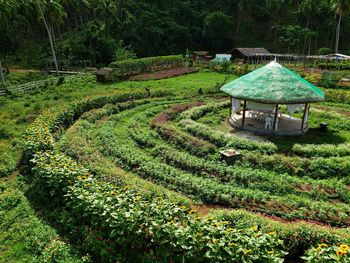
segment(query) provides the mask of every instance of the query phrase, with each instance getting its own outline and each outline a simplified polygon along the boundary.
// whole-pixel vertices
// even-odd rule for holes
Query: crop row
[[[183,170],[187,170],[194,173],[200,174],[204,172],[210,176],[217,176],[222,181],[228,181],[234,179],[237,184],[243,187],[249,187],[269,191],[273,193],[288,193],[301,194],[318,199],[339,199],[345,202],[349,202],[349,196],[347,188],[342,180],[325,180],[321,181],[315,180],[298,178],[284,174],[278,173],[278,175],[272,172],[258,170],[249,168],[245,168],[238,166],[230,167],[211,160],[195,157],[185,152],[180,151],[158,144],[154,140],[152,147],[158,145],[154,153],[171,164],[176,166]],[[148,122],[144,111],[140,113],[132,115],[136,119],[140,131],[139,120],[144,120],[144,124]],[[144,129],[142,132],[145,140],[152,140],[152,135]],[[166,140],[167,143],[178,148],[185,149],[181,144],[177,146],[171,141]],[[198,147],[197,151],[201,151]]]
[[[114,126],[104,126],[97,138],[100,141],[101,149],[105,155],[117,157],[120,161],[120,164],[137,171],[139,175],[166,186],[171,189],[177,190],[191,196],[194,196],[207,203],[236,207],[242,207],[256,211],[277,215],[288,218],[296,218],[305,219],[309,218],[323,222],[335,224],[347,224],[349,208],[348,205],[339,203],[335,204],[319,201],[313,201],[304,197],[291,195],[279,196],[275,196],[262,191],[243,188],[238,186],[234,183],[224,184],[213,178],[199,177],[189,173],[183,172],[175,168],[156,160],[151,156],[146,155],[143,151],[138,149],[131,144],[125,145],[125,139],[118,140],[118,137],[114,135],[112,130],[109,129]]]
[[[167,262],[171,260],[175,262],[185,261],[198,262],[210,261],[221,262],[226,262],[230,260],[239,261],[279,262],[285,253],[279,249],[280,241],[272,234],[264,234],[254,230],[239,230],[231,228],[224,222],[198,219],[189,208],[179,206],[164,198],[154,198],[148,199],[133,190],[120,186],[99,181],[83,167],[65,155],[56,150],[54,132],[60,127],[67,127],[86,111],[102,106],[108,103],[128,100],[129,94],[92,98],[80,101],[58,111],[50,111],[40,117],[27,132],[27,141],[25,151],[26,160],[32,159],[31,168],[33,175],[37,181],[46,186],[55,199],[59,200],[68,208],[71,218],[78,218],[80,223],[87,225],[86,235],[91,239],[95,237],[95,245],[92,252],[97,257],[103,257],[104,262],[115,262],[116,258],[125,261],[129,259],[149,260],[156,259]]]
[[[303,145],[299,144],[295,144],[292,150],[293,153],[301,156],[308,157],[327,157],[338,156],[340,157],[350,155],[350,146],[346,143],[337,145],[329,144],[316,145],[312,144]],[[216,103],[211,103],[197,107],[192,108],[182,113],[181,114],[180,119],[187,120],[185,119],[190,119],[194,121],[198,120],[206,114],[223,108],[228,106],[230,104],[227,102],[214,102]],[[318,110],[313,110],[313,114],[317,114],[321,117],[327,119],[331,119],[332,123],[331,127],[335,129],[349,130],[349,123],[339,114],[334,113],[330,113]],[[218,134],[215,133],[219,139],[215,141],[216,145],[221,146],[228,141],[224,139],[230,136],[232,140],[233,135],[227,136],[228,135]],[[271,145],[271,152],[277,150],[277,148]],[[193,122],[188,122],[187,127],[190,123],[193,124]],[[243,144],[245,140],[241,138]],[[192,126],[192,130],[196,129]],[[235,145],[231,143],[232,147]],[[196,125],[202,125],[197,123]],[[260,142],[255,142],[258,144]],[[215,138],[211,138],[212,140]]]
[[[72,209],[71,215],[79,216],[79,220],[86,222],[94,231],[96,240],[104,241],[95,248],[97,253],[102,248],[107,247],[111,253],[104,255],[103,261],[111,262],[121,256],[125,260],[129,258],[137,258],[141,260],[147,257],[156,258],[160,257],[163,261],[170,258],[177,262],[185,259],[200,263],[203,259],[224,261],[233,256],[238,260],[255,260],[268,257],[266,263],[283,255],[282,251],[277,249],[280,241],[273,235],[265,234],[251,230],[241,231],[237,229],[231,229],[225,223],[214,220],[207,221],[196,219],[190,209],[185,206],[180,206],[160,197],[151,199],[147,199],[127,187],[113,185],[97,181],[88,171],[61,153],[48,151],[35,154],[33,161],[36,165],[33,171],[37,179],[48,186],[52,193],[58,196],[64,196],[64,201]],[[276,254],[271,257],[267,251],[273,249]],[[254,249],[254,253],[247,255],[244,251]]]
[[[218,131],[214,130],[214,129],[207,126],[188,119],[183,119],[179,123],[185,130],[198,137],[211,142],[219,147],[233,147],[238,149],[242,149],[256,151],[264,153],[269,154],[273,153],[277,151],[277,146],[272,143],[266,142],[256,142],[246,139],[231,135]]]
[[[340,239],[344,239],[344,237],[340,238],[336,232],[330,229],[307,223],[298,223],[294,224],[282,223],[266,218],[260,216],[238,211],[230,211],[228,212],[223,212],[223,214],[227,215],[226,219],[237,226],[249,227],[253,225],[257,225],[267,231],[276,231],[280,238],[281,238],[286,242],[285,248],[292,252],[294,254],[300,254],[308,247],[312,244],[316,245],[318,242],[335,243],[339,242]],[[143,115],[139,118],[133,114],[135,120],[139,119],[140,120],[145,119]],[[143,112],[144,115],[152,116],[152,114]],[[221,214],[217,217],[223,218]],[[142,135],[147,137],[147,133]],[[221,213],[219,210],[217,214]],[[154,111],[155,114],[157,111]]]
[[[170,141],[179,148],[183,148],[198,156],[205,156],[209,154],[214,154],[216,147],[212,144],[205,141],[192,136],[175,128],[168,125],[163,125],[161,126],[156,126],[156,130],[161,137],[166,140]]]
[[[143,179],[116,166],[113,160],[104,157],[98,149],[98,146],[94,142],[95,135],[94,130],[95,126],[83,119],[80,119],[72,125],[59,140],[58,145],[59,149],[70,157],[71,157],[85,167],[100,180],[112,183],[117,183],[117,185],[129,186],[130,188],[142,193],[142,195],[150,197],[159,196],[163,196],[169,198],[175,202],[184,205],[189,205],[189,200],[185,197],[175,192],[170,191],[165,188],[151,182]]]
[[[238,165],[232,166],[228,166],[220,162],[196,157],[185,152],[175,150],[167,146],[160,145],[154,150],[154,154],[169,164],[196,174],[206,173],[205,174],[217,177],[224,182],[230,182],[234,181],[239,186],[248,188],[257,189],[280,195],[287,194],[304,195],[317,200],[334,199],[338,199],[349,204],[350,200],[350,195],[346,186],[337,180],[322,181],[300,178],[283,174],[277,174],[271,171],[247,168]]]
[[[240,139],[233,139],[224,133],[204,125],[191,120],[182,120],[179,124],[192,134],[210,142],[220,147],[232,147],[238,149],[242,149],[244,154],[242,161],[242,164],[248,164],[259,169],[268,169],[280,173],[287,173],[292,175],[307,176],[316,179],[322,179],[336,177],[345,179],[347,183],[349,182],[350,168],[350,156],[325,158],[321,157],[309,159],[305,158],[284,156],[280,154],[276,154],[268,155],[263,153],[272,152],[268,142],[265,147],[265,144],[260,142],[249,142],[249,144],[240,141]]]
[[[181,119],[188,119],[197,120],[202,117],[206,114],[223,108],[231,106],[230,105],[230,103],[226,101],[225,102],[211,103],[209,104],[196,107],[194,107],[181,113],[180,116]]]
[[[342,179],[345,184],[350,184],[350,157],[333,157],[325,158],[321,157],[315,158],[305,158],[284,156],[280,154],[268,155],[259,154],[255,153],[245,152],[241,162],[242,164],[259,169],[268,169],[280,173],[287,173],[291,175],[306,176],[315,179],[322,179],[335,178]]]
[[[337,156],[341,157],[350,155],[350,144],[346,143],[341,144],[337,145],[331,144],[324,144],[320,145],[310,144],[304,145],[306,144],[300,145],[302,144],[295,144],[292,149],[292,152],[299,155],[299,156],[310,157],[328,157]]]

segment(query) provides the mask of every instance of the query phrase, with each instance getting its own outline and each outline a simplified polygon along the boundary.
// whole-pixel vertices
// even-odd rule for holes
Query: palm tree
[[[57,60],[54,45],[54,38],[53,36],[54,32],[53,25],[54,23],[58,24],[63,23],[63,19],[66,15],[61,4],[56,0],[43,1],[41,0],[36,0],[36,2],[40,15],[43,20],[46,29],[48,34],[51,49],[53,57],[54,65],[55,63],[56,74],[59,75],[58,63]]]
[[[12,20],[20,6],[18,2],[14,0],[10,0],[6,1],[0,1],[0,26],[7,26]],[[5,78],[4,74],[4,70],[2,66],[2,55],[4,54],[0,54],[0,87],[4,88],[6,92],[7,91]]]
[[[337,17],[338,21],[336,31],[336,36],[335,53],[338,53],[339,49],[340,30],[341,26],[342,17],[346,15],[350,12],[350,0],[333,0],[332,5],[333,3],[333,8]]]
[[[319,0],[303,0],[300,4],[298,9],[298,13],[305,17],[306,21],[306,25],[305,29],[306,31],[310,30],[310,20],[316,15],[317,17],[317,9],[319,4]],[[303,51],[303,55],[305,55],[305,53],[307,38],[308,38],[306,32],[304,35]]]
[[[105,27],[105,34],[108,36],[110,33],[111,24],[113,19],[116,15],[118,11],[118,3],[114,0],[95,0],[92,5],[99,14],[104,21]]]

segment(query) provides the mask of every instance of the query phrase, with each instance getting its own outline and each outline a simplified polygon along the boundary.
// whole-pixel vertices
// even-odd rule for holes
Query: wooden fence
[[[7,92],[5,88],[1,87],[0,88],[0,96],[5,96]]]
[[[19,85],[10,86],[6,89],[11,93],[30,93],[34,91],[35,90],[41,89],[54,85],[58,82],[59,78],[57,77],[51,77],[46,79],[34,81]],[[85,74],[80,74],[76,75],[66,76],[64,78],[64,82],[69,82],[78,78],[87,75]],[[7,93],[5,88],[0,88],[0,96],[5,96]]]

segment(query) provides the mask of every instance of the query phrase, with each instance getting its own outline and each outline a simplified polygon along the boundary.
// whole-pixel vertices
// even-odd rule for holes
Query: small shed
[[[269,64],[223,86],[220,90],[231,96],[231,107],[229,121],[234,127],[262,134],[272,134],[280,136],[290,136],[301,135],[309,131],[308,122],[310,103],[321,102],[325,100],[325,93],[290,70],[284,67],[275,61]],[[293,113],[299,110],[302,112],[302,119],[292,117]],[[280,105],[286,105],[287,110],[287,114],[280,112]],[[240,109],[243,103],[243,110]]]
[[[213,62],[230,62],[232,55],[230,54],[216,54],[216,57],[212,60],[210,61]]]
[[[209,56],[209,52],[207,51],[196,51],[192,52],[192,59],[197,62],[198,61],[209,61],[211,57]]]
[[[259,57],[266,57],[271,58],[272,56],[272,55],[269,51],[264,48],[235,48],[228,52],[230,54],[236,59],[242,59],[245,61],[253,60],[258,58]]]
[[[94,73],[96,76],[97,82],[98,82],[104,83],[112,79],[112,74],[113,70],[110,68],[99,68],[101,69],[97,69]]]

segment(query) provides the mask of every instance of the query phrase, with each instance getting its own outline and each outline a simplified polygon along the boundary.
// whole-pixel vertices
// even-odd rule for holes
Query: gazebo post
[[[278,115],[278,110],[279,104],[276,104],[275,113],[274,121],[273,126],[273,131],[276,131],[276,127]]]
[[[243,114],[242,121],[242,129],[244,126],[245,122],[246,108],[246,103],[247,105],[246,100],[244,100]]]
[[[232,113],[233,99],[234,98],[230,97],[230,113],[229,120],[232,119]]]
[[[302,120],[301,129],[302,131],[304,129],[304,125],[305,121],[306,113],[308,109],[308,103],[305,103],[305,106]]]

